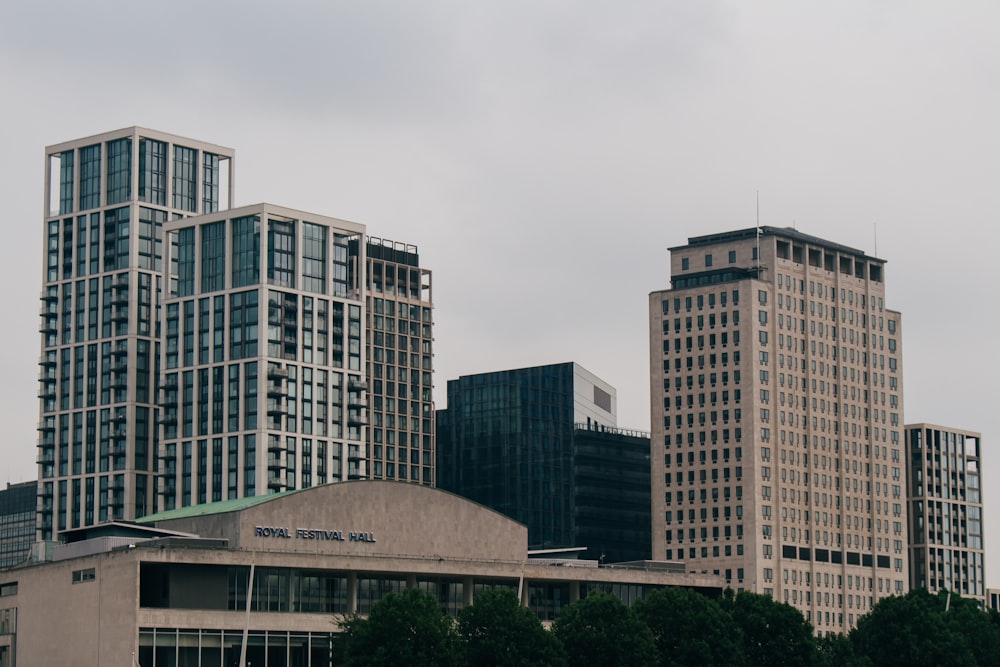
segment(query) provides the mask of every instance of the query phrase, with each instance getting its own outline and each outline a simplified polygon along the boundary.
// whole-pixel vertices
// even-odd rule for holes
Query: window
[[[72,584],[80,583],[92,581],[96,580],[96,573],[95,568],[88,568],[86,569],[73,571],[72,576]]]
[[[728,254],[728,259],[729,263],[735,263],[736,261],[736,252],[735,250],[731,250]]]
[[[713,259],[711,254],[706,254],[705,257],[705,266],[707,267],[711,267],[713,263]]]
[[[687,258],[682,258],[681,263],[681,269],[684,270],[688,270],[689,268],[689,259]]]

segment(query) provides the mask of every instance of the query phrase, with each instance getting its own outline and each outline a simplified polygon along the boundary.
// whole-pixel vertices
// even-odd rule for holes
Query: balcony
[[[117,307],[113,309],[111,319],[115,322],[127,322],[129,317],[129,312],[127,308]]]
[[[57,293],[46,291],[48,290],[43,290],[40,294],[40,300],[46,303],[54,303],[58,302],[59,298]]]
[[[277,366],[270,366],[268,370],[268,378],[276,380],[283,380],[288,377],[288,373],[287,369]]]
[[[42,450],[37,459],[37,463],[40,465],[55,465],[55,456],[54,451],[43,449]]]
[[[37,431],[44,434],[49,433],[54,433],[55,429],[54,422],[47,422],[43,420],[38,423]]]
[[[40,357],[38,362],[39,366],[47,369],[54,368],[57,364],[56,358],[45,356]]]
[[[350,376],[348,382],[348,387],[349,391],[366,391],[368,388],[367,382],[363,379],[357,376]]]

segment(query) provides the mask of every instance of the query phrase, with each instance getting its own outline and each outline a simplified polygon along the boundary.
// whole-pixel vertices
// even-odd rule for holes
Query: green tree
[[[856,654],[866,657],[873,666],[893,665],[957,667],[996,663],[997,638],[989,632],[991,625],[996,630],[989,615],[977,608],[973,602],[953,596],[949,605],[946,592],[937,597],[923,588],[910,591],[907,595],[884,598],[875,605],[871,612],[861,618],[850,635]],[[981,643],[976,634],[985,633]],[[976,658],[981,655],[983,662]]]
[[[570,665],[599,665],[603,667],[650,667],[656,664],[656,649],[651,631],[638,617],[615,596],[601,593],[594,593],[564,608],[553,624],[553,632],[562,643],[566,651]]]
[[[946,592],[938,593],[938,605],[942,610],[946,605],[949,610],[944,616],[947,627],[961,637],[964,645],[977,665],[1000,664],[1000,614],[991,609],[982,609],[979,601],[954,595],[948,600]]]
[[[852,642],[847,635],[839,634],[829,634],[817,640],[818,662],[818,667],[870,667],[870,662],[862,656],[856,655]]]
[[[746,592],[741,592],[734,597],[730,595],[724,598],[724,605],[729,611],[736,625],[742,631],[744,654],[749,667],[793,666],[811,666],[817,661],[818,655],[812,627],[798,610],[785,603],[777,602],[769,596]]]
[[[689,589],[678,587],[666,587],[655,591],[635,604],[636,614],[652,631],[659,657],[659,664],[665,667],[683,666],[724,665],[736,667],[744,664],[744,660],[741,633],[731,618],[716,601]]]
[[[457,636],[452,619],[443,613],[436,599],[417,589],[408,589],[400,594],[390,594],[374,605],[368,617],[363,618],[355,614],[340,624],[344,632],[342,664],[348,667],[366,667],[406,665],[410,667],[433,666],[452,667],[458,665],[457,652]]]
[[[476,594],[473,604],[461,610],[458,616],[458,633],[463,642],[464,664],[477,667],[559,667],[566,664],[566,658],[561,645],[554,635],[544,629],[537,615],[529,609],[521,605],[515,593],[509,589],[499,588],[490,588]]]

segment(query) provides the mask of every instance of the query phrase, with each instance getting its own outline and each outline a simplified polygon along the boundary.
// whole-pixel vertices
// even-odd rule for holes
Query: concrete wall
[[[246,550],[338,555],[375,556],[381,555],[490,561],[522,561],[527,556],[527,527],[494,511],[450,493],[407,483],[386,481],[358,481],[332,484],[282,496],[235,513],[202,516],[158,522],[157,527],[195,533],[202,537],[227,537],[231,547]],[[322,538],[298,531],[326,531]],[[258,534],[257,527],[269,529],[264,536]],[[365,537],[352,541],[351,532]],[[330,539],[334,530],[343,539]]]

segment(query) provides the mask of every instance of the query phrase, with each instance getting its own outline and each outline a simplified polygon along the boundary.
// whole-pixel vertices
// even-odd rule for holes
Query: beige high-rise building
[[[983,540],[983,518],[981,452],[981,434],[972,431],[920,423],[905,426],[907,496],[910,525],[909,550],[910,583],[913,588],[925,587],[932,592],[946,590],[989,604],[985,583],[985,554]]]
[[[884,261],[864,252],[789,229],[763,227],[690,238],[687,245],[671,248],[671,289],[650,293],[653,558],[684,562],[689,570],[721,574],[733,588],[767,594],[801,609],[819,633],[846,631],[882,597],[907,591],[906,504],[904,493],[900,314],[885,307]]]

